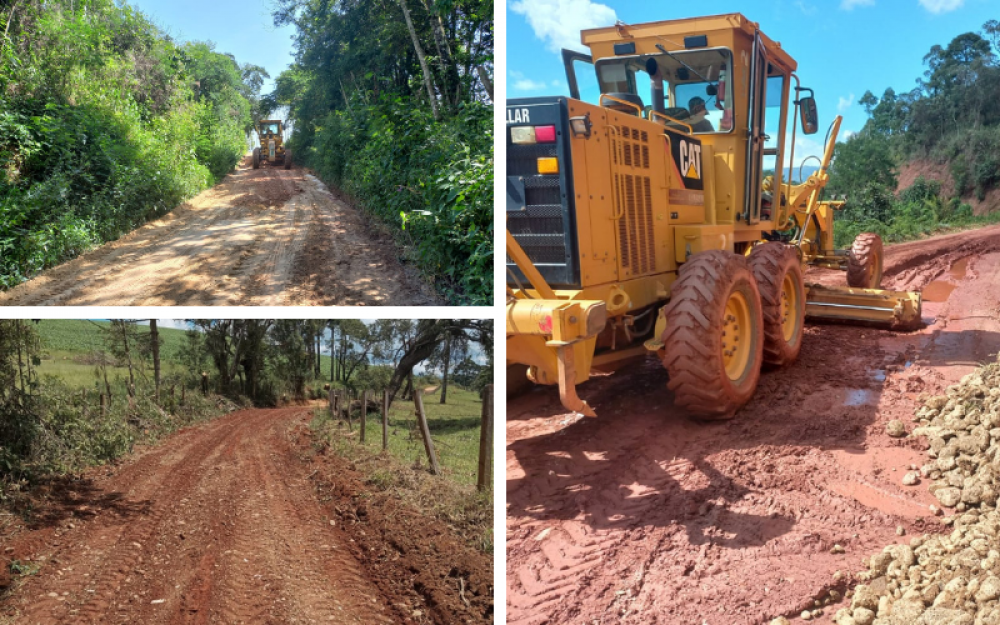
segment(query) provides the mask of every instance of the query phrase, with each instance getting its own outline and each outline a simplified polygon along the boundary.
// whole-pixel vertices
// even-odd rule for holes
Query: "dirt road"
[[[508,624],[570,623],[719,624],[765,623],[781,614],[793,619],[834,590],[844,593],[848,574],[861,569],[861,559],[892,543],[908,541],[913,533],[940,530],[928,506],[936,502],[925,486],[903,486],[900,481],[910,464],[923,464],[925,455],[915,442],[886,436],[885,422],[897,418],[910,426],[921,394],[937,394],[1000,350],[1000,226],[887,248],[885,287],[924,289],[926,329],[907,334],[839,325],[809,325],[800,359],[791,367],[764,372],[755,398],[731,423],[703,424],[685,418],[674,408],[663,368],[654,358],[591,380],[579,392],[599,413],[595,420],[564,413],[554,389],[538,388],[507,403]],[[827,623],[843,602],[832,602],[818,622]],[[828,281],[844,277],[815,273],[806,279]],[[830,553],[836,543],[845,553]]]
[[[429,305],[441,303],[431,287],[398,261],[394,244],[368,227],[360,212],[331,194],[319,180],[303,169],[250,168],[247,161],[220,183],[164,216],[119,239],[54,268],[0,296],[0,305],[34,306],[39,305],[267,305],[286,306],[337,305]]]
[[[311,414],[307,408],[237,411],[206,425],[185,429],[159,445],[137,454],[120,468],[107,468],[65,489],[58,504],[43,513],[40,528],[14,536],[0,553],[0,559],[42,565],[37,575],[23,577],[21,583],[0,606],[0,622],[49,625],[58,623],[159,624],[420,623],[443,622],[419,597],[412,581],[407,593],[387,594],[391,579],[371,572],[372,565],[384,571],[387,561],[405,561],[409,556],[370,543],[376,520],[363,525],[356,542],[342,517],[335,510],[348,509],[357,518],[348,493],[317,498],[314,480],[328,470],[314,463],[312,449],[295,444]],[[461,568],[442,540],[436,557],[444,561],[443,571],[425,565],[427,576],[446,579],[448,568]],[[412,532],[403,524],[394,524],[395,540],[417,552],[413,535],[431,533],[431,522]],[[354,479],[346,465],[332,472],[342,490],[348,490]],[[486,623],[470,610],[460,623]],[[466,606],[472,588],[482,580],[466,579]],[[437,592],[433,581],[423,583],[427,593]],[[472,606],[479,609],[488,598],[478,597]],[[463,610],[456,587],[453,601]],[[420,577],[406,570],[405,581]]]

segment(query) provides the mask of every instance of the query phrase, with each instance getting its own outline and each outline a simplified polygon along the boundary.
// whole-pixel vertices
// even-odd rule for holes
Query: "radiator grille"
[[[649,136],[647,132],[623,125],[613,128],[611,144],[613,171],[613,185],[618,204],[616,208],[621,216],[618,220],[618,232],[621,255],[621,265],[628,275],[640,275],[652,272],[655,268],[655,250],[653,238],[653,227],[649,153]]]

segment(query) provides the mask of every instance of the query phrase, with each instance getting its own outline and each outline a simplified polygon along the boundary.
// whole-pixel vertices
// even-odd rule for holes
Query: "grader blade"
[[[921,325],[921,296],[920,292],[897,291],[843,287],[835,287],[807,284],[806,316],[810,318],[856,322],[884,326],[897,330],[913,330]]]

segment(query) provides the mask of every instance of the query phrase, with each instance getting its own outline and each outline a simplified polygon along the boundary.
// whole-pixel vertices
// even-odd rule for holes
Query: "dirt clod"
[[[906,429],[904,424],[899,420],[890,420],[886,425],[886,432],[889,436],[897,438],[902,437],[906,435]]]

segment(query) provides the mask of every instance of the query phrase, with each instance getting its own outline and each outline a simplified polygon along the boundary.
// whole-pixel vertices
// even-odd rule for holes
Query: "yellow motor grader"
[[[728,419],[753,396],[763,363],[780,366],[793,362],[800,351],[805,317],[883,324],[902,329],[920,324],[920,293],[881,290],[883,251],[879,236],[863,232],[846,251],[834,248],[833,215],[845,202],[821,200],[841,120],[832,122],[819,168],[799,184],[786,180],[786,168],[793,162],[796,131],[813,135],[819,126],[813,91],[800,86],[792,56],[741,14],[586,29],[580,37],[591,54],[562,51],[571,96],[514,99],[507,102],[507,354],[509,371],[537,384],[558,385],[564,407],[592,416],[593,410],[575,391],[594,369],[610,368],[642,354],[655,353],[665,366],[677,405],[702,419]],[[834,287],[804,283],[804,271],[809,265],[845,270],[848,286]],[[596,82],[591,103],[581,100],[577,72],[581,68]]]
[[[286,149],[283,138],[284,130],[284,123],[280,120],[261,120],[255,126],[258,136],[259,147],[253,148],[252,161],[254,169],[258,169],[262,163],[283,164],[284,169],[290,169],[292,164],[292,154],[290,149]]]

